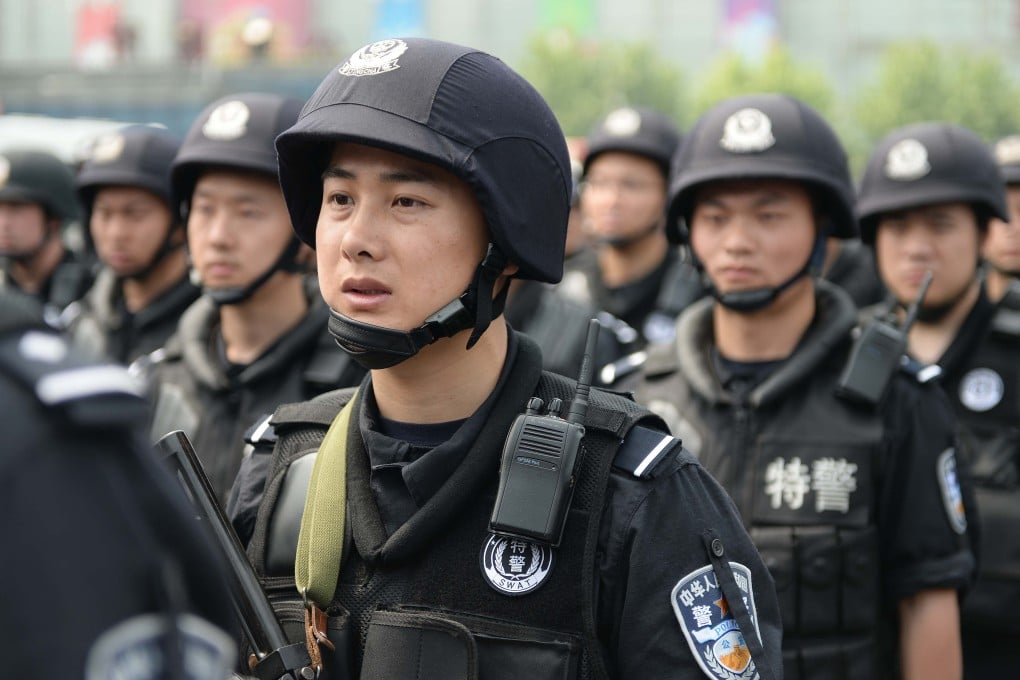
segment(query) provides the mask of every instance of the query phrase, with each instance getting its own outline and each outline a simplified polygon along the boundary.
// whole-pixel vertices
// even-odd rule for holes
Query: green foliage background
[[[752,64],[733,54],[722,56],[697,79],[691,78],[678,67],[660,57],[649,44],[588,41],[561,29],[537,35],[531,42],[526,59],[518,68],[550,102],[567,136],[584,136],[605,113],[621,105],[650,106],[672,116],[684,130],[704,111],[726,97],[753,92],[782,92],[798,97],[818,109],[834,126],[846,145],[854,171],[859,172],[876,142],[894,128],[916,121],[941,120],[968,126],[989,141],[1020,131],[1020,86],[1010,77],[999,57],[920,41],[894,45],[884,53],[872,78],[855,92],[838,95],[826,72],[798,62],[788,51],[778,47],[759,64]]]

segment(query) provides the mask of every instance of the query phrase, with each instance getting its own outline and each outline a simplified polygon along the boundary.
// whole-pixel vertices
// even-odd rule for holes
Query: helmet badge
[[[10,172],[10,164],[8,160],[4,157],[0,155],[0,187],[4,186],[9,178]]]
[[[1002,165],[1007,165],[1020,164],[1020,135],[1013,135],[1000,140],[995,147],[995,153],[997,161]]]
[[[125,143],[124,136],[116,132],[115,134],[107,135],[98,139],[93,147],[91,155],[93,161],[99,163],[105,163],[112,162],[118,159],[123,151]]]
[[[931,170],[926,147],[916,139],[908,138],[900,141],[893,145],[888,152],[884,169],[887,177],[894,180],[909,181],[916,180],[928,174]]]
[[[730,115],[724,125],[724,133],[720,142],[721,148],[734,153],[747,153],[763,151],[773,146],[776,140],[772,132],[772,122],[766,114],[756,108],[744,108]]]
[[[207,138],[219,140],[234,140],[244,135],[247,130],[247,124],[250,118],[250,112],[246,104],[239,100],[232,100],[222,104],[214,109],[202,127],[202,132]]]
[[[612,112],[607,116],[603,126],[605,131],[610,134],[617,137],[627,137],[632,136],[639,131],[641,124],[641,118],[639,113],[633,109],[629,108],[621,108]]]
[[[408,46],[404,41],[397,39],[387,39],[372,43],[361,48],[351,55],[345,63],[339,68],[339,73],[346,76],[367,76],[392,71],[399,68],[398,59],[407,50]]]

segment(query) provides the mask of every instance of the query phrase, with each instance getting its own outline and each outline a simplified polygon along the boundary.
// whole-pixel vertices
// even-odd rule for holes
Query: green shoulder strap
[[[357,391],[333,420],[319,448],[310,480],[301,522],[295,562],[295,582],[299,592],[325,610],[332,601],[338,580],[344,537],[346,501],[346,452],[347,436],[351,415],[357,396]]]

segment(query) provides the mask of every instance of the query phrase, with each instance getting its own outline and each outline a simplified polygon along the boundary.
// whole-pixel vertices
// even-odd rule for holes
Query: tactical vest
[[[1020,525],[1020,367],[1020,285],[1013,284],[998,305],[987,334],[964,369],[947,381],[946,388],[956,407],[960,445],[969,463],[978,509],[982,541],[978,581],[963,603],[962,613],[965,629],[1000,634],[1020,634],[1020,541],[1017,537],[1017,529]]]
[[[656,429],[663,429],[660,420],[624,397],[594,390],[591,397],[575,489],[562,544],[551,551],[552,566],[547,580],[536,590],[517,597],[498,592],[483,579],[481,559],[489,538],[488,523],[496,495],[498,451],[492,451],[492,473],[463,505],[434,541],[396,559],[366,560],[353,548],[350,524],[358,513],[349,491],[344,560],[336,596],[329,610],[329,634],[338,651],[329,661],[330,678],[358,677],[364,679],[414,677],[423,680],[471,680],[599,678],[608,677],[595,627],[595,550],[606,487],[618,445],[636,423],[649,420]],[[280,407],[272,420],[278,440],[249,554],[287,632],[294,641],[303,640],[303,606],[294,586],[294,556],[307,487],[317,447],[340,407],[350,398],[351,390],[339,390],[307,403]],[[574,393],[574,382],[554,374],[543,373],[535,394],[548,404],[555,397],[568,404]],[[366,456],[348,455],[348,490],[359,473],[367,489],[368,464]],[[521,551],[545,562],[549,549],[526,544]],[[351,429],[348,446],[361,446],[356,421]],[[521,405],[498,402],[494,410],[519,409]],[[506,432],[499,432],[499,449]]]
[[[636,393],[636,399],[662,415],[673,432],[732,496],[774,580],[783,622],[783,666],[787,680],[875,680],[896,666],[879,648],[881,641],[879,542],[875,516],[885,459],[884,428],[879,410],[854,405],[835,396],[835,388],[846,352],[831,352],[810,370],[810,376],[767,397],[752,392],[744,403],[724,394],[714,403],[694,391],[678,370],[675,345],[651,348],[645,368],[645,380]]]

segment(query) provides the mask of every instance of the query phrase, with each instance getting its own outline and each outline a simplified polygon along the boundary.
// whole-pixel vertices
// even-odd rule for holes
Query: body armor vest
[[[848,299],[843,310],[819,305],[819,314],[830,316],[815,323],[795,354],[760,385],[743,396],[724,391],[711,375],[712,358],[708,355],[710,324],[702,324],[693,344],[690,313],[677,328],[683,353],[674,344],[652,348],[635,398],[663,416],[671,430],[731,495],[775,582],[783,623],[783,664],[786,679],[825,679],[872,680],[895,667],[895,660],[884,658],[879,649],[880,599],[879,543],[875,514],[882,487],[885,433],[880,411],[852,404],[834,396],[837,381],[848,352],[853,310]],[[710,314],[710,301],[698,303],[703,314]],[[825,296],[827,285],[820,283],[819,297]],[[689,363],[703,366],[695,376]],[[696,356],[680,357],[693,346]],[[833,351],[842,343],[846,351]]]
[[[356,425],[352,426],[348,442],[348,527],[339,585],[331,608],[329,632],[338,650],[332,659],[332,677],[445,679],[574,678],[607,677],[595,624],[595,550],[605,491],[615,453],[627,432],[639,421],[659,419],[625,398],[594,390],[591,398],[574,494],[562,543],[555,550],[525,541],[505,544],[504,550],[519,552],[526,569],[553,560],[548,578],[538,589],[517,597],[493,589],[483,578],[482,552],[490,537],[488,523],[497,490],[497,462],[508,428],[523,402],[500,398],[474,446],[486,449],[485,458],[468,454],[460,468],[483,465],[478,488],[466,487],[455,515],[407,554],[357,549],[352,535],[366,518],[359,508],[374,502],[368,487],[368,466]],[[293,560],[312,461],[325,431],[352,391],[342,390],[305,403],[279,408],[272,423],[279,438],[249,552],[284,625],[294,640],[303,639],[303,607],[294,585]],[[544,372],[534,394],[547,403],[555,397],[568,403],[574,393],[574,381]]]

